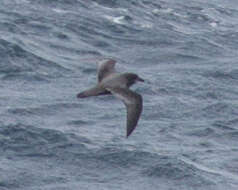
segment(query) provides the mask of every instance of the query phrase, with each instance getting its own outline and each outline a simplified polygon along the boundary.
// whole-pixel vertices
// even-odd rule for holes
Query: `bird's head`
[[[132,73],[126,73],[127,83],[128,86],[130,86],[139,81],[139,82],[143,82],[145,81],[136,74]]]

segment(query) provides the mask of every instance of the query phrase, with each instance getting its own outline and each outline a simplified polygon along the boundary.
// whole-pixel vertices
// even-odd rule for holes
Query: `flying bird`
[[[93,87],[77,94],[77,98],[87,98],[85,97],[104,95],[111,94],[118,98],[122,100],[126,107],[127,111],[127,136],[128,138],[136,127],[143,108],[143,101],[141,95],[129,89],[130,87],[138,81],[143,82],[145,81],[136,74],[132,73],[120,73],[116,72],[115,67],[116,61],[112,59],[108,59],[110,60],[103,61],[99,64],[97,73],[98,75],[98,83]]]

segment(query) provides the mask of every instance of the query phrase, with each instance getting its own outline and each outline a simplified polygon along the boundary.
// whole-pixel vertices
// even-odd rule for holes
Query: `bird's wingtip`
[[[86,97],[84,93],[78,93],[76,97],[79,98],[85,98]]]

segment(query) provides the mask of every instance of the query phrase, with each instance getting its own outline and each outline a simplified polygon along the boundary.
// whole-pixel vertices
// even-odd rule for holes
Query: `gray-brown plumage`
[[[77,95],[78,98],[83,98],[93,96],[97,96],[101,95],[112,94],[123,101],[123,102],[126,106],[127,112],[127,137],[132,133],[135,128],[137,124],[142,111],[143,104],[142,100],[142,96],[139,94],[130,90],[129,87],[131,86],[138,81],[143,82],[145,81],[142,79],[137,75],[133,73],[117,73],[115,70],[115,65],[116,61],[111,59],[101,63],[98,68],[98,81],[97,85],[89,89],[82,92]]]

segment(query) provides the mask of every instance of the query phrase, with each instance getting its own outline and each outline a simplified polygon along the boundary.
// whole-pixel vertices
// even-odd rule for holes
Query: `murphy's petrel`
[[[118,98],[122,100],[126,107],[127,111],[127,137],[132,133],[135,128],[137,124],[142,111],[143,104],[141,95],[137,93],[130,90],[129,87],[138,81],[143,82],[145,81],[137,75],[133,73],[117,73],[115,70],[115,65],[116,61],[111,59],[101,62],[98,67],[98,83],[93,87],[78,94],[77,95],[78,98],[84,98],[92,96],[97,96],[101,95],[112,94]]]

